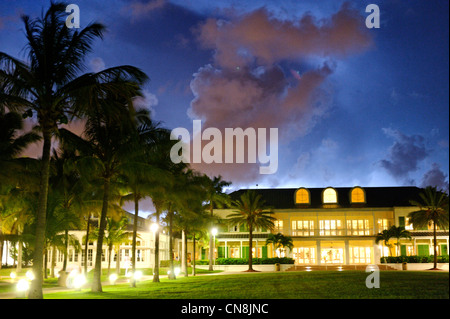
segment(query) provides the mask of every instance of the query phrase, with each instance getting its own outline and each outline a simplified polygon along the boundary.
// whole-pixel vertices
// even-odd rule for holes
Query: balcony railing
[[[371,229],[357,229],[359,230],[351,229],[312,229],[314,230],[308,229],[310,230],[291,230],[290,236],[308,237],[333,236],[374,236],[379,233]]]

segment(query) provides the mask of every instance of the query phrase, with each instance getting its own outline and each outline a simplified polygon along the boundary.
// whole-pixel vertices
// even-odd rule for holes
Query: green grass
[[[341,299],[345,298],[360,299],[377,299],[381,298],[392,299],[406,299],[449,298],[449,273],[433,272],[419,272],[381,271],[380,276],[380,288],[368,289],[365,284],[366,277],[370,274],[360,271],[346,271],[342,272],[326,271],[305,272],[259,273],[228,275],[214,275],[190,277],[179,277],[175,280],[162,279],[160,283],[155,283],[148,281],[138,283],[137,288],[130,288],[128,284],[124,284],[112,286],[103,286],[103,293],[93,293],[88,289],[46,294],[45,299],[189,299],[323,299]]]
[[[0,270],[0,293],[13,292],[17,289],[15,286],[19,279],[20,278],[25,278],[25,275],[28,270],[31,270],[31,268],[24,268],[17,274],[16,269],[12,268],[4,268]],[[43,280],[43,288],[47,288],[58,287],[58,279],[49,277]],[[216,270],[212,271],[200,269],[196,268],[196,274],[215,273],[219,273],[223,270]],[[153,274],[153,270],[150,267],[145,269],[140,269],[143,273],[144,276],[150,276]],[[107,282],[108,280],[107,269],[103,269],[101,279],[102,282]],[[87,279],[90,283],[93,279],[93,275],[94,271],[92,270],[88,272]],[[125,278],[125,269],[120,269],[119,280]],[[169,268],[163,267],[160,270],[160,275],[166,275]],[[16,272],[17,277],[14,282],[10,277],[10,272]],[[188,266],[188,274],[192,274],[192,268]],[[110,273],[115,273],[115,268],[110,270]]]

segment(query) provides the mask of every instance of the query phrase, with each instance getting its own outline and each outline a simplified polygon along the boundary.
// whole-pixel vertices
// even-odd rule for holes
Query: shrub
[[[275,263],[284,264],[294,264],[294,259],[286,257],[282,258],[253,258],[251,262],[255,265],[260,264],[277,264]],[[246,258],[220,258],[216,259],[216,264],[221,265],[247,265],[248,263],[248,259]]]
[[[411,263],[431,263],[434,261],[434,257],[435,256],[432,255],[428,256],[393,256],[381,257],[380,261],[382,262],[380,263],[400,263],[404,262]],[[439,263],[448,263],[449,261],[449,257],[448,255],[444,255],[442,256],[438,256],[437,261]]]

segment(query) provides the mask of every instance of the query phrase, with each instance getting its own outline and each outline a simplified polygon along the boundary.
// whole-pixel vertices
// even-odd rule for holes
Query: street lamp
[[[150,229],[154,234],[158,229],[158,224],[156,223],[152,223],[150,227]]]
[[[216,236],[218,232],[217,228],[213,228],[211,229],[211,233],[213,236],[213,242],[214,248],[213,246],[214,260],[214,267],[215,265],[215,258],[216,260],[215,253],[215,236]]]

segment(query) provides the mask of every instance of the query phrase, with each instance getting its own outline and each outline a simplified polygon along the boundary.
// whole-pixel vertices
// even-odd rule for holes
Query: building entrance
[[[343,248],[322,248],[321,251],[321,262],[323,263],[344,264]]]

